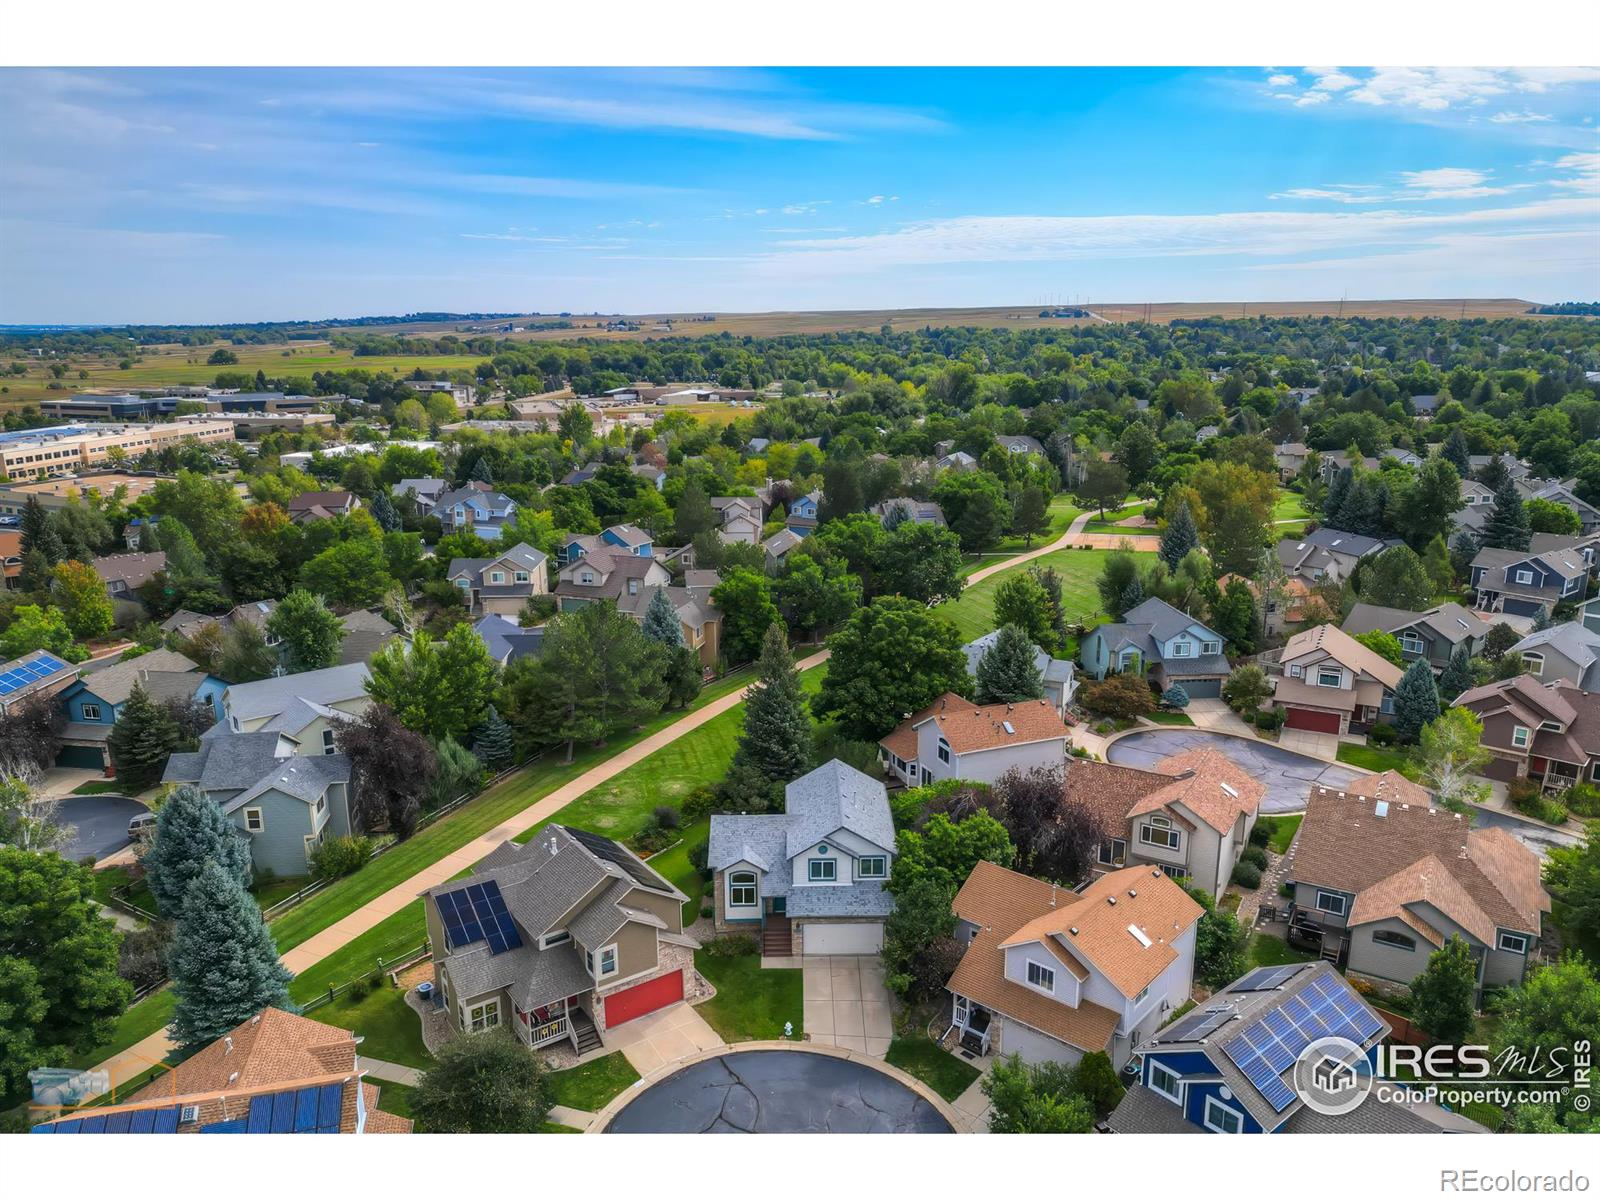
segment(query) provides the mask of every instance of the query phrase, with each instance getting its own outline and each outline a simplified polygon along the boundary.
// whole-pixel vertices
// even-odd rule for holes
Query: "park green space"
[[[1106,557],[1114,551],[1066,549],[1050,553],[995,574],[965,589],[957,600],[943,604],[936,611],[950,619],[966,642],[993,630],[993,596],[1001,583],[1019,570],[1054,568],[1061,577],[1063,614],[1068,624],[1080,623],[1091,625],[1103,618],[1097,585]],[[1138,553],[1141,562],[1152,559],[1154,554]]]

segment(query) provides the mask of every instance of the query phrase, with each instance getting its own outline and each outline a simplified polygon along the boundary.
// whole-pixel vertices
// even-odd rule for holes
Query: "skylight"
[[[1004,730],[1008,735],[1016,732],[1011,722],[1007,721],[1003,721],[1002,726]]]
[[[1239,794],[1236,789],[1226,782],[1221,782],[1220,785],[1224,792],[1231,797],[1237,798]]]
[[[1127,931],[1136,939],[1143,948],[1149,948],[1152,944],[1151,939],[1140,929],[1135,925],[1130,923],[1127,927]]]

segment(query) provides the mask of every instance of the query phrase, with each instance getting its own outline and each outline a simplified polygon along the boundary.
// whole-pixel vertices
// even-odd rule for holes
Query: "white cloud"
[[[864,201],[868,205],[875,206],[880,205],[885,202],[886,197],[882,195],[875,195]]]
[[[1490,98],[1522,94],[1544,94],[1562,86],[1600,84],[1600,68],[1450,67],[1394,67],[1362,68],[1308,67],[1304,70],[1314,81],[1301,93],[1272,92],[1279,97],[1291,96],[1300,107],[1322,104],[1336,94],[1352,103],[1376,107],[1410,108],[1426,112],[1487,104]],[[1543,114],[1508,111],[1490,119],[1496,123],[1537,122],[1551,119]],[[1277,74],[1268,79],[1269,87],[1294,87],[1299,82],[1292,76]]]
[[[1297,107],[1307,107],[1325,104],[1332,99],[1331,92],[1309,91],[1295,98],[1294,102]]]
[[[1312,87],[1315,92],[1336,92],[1345,91],[1359,86],[1361,81],[1337,68],[1327,68],[1309,67],[1305,69],[1315,80]]]
[[[1558,188],[1590,194],[1600,194],[1600,153],[1588,152],[1565,155],[1553,164],[1559,169],[1575,172],[1570,177],[1552,181]]]
[[[1374,184],[1330,184],[1319,187],[1296,187],[1270,194],[1268,199],[1311,200],[1327,200],[1350,205],[1438,200],[1465,200],[1505,194],[1538,186],[1532,183],[1505,185],[1490,185],[1491,173],[1470,168],[1436,168],[1427,170],[1400,172],[1403,187],[1383,189]]]
[[[1536,113],[1525,109],[1519,112],[1504,111],[1497,113],[1489,118],[1490,122],[1498,124],[1525,123],[1536,123],[1549,122],[1553,120],[1553,116],[1549,114]]]
[[[1287,74],[1272,74],[1267,81],[1268,85],[1276,88],[1297,86],[1299,80],[1295,75]]]

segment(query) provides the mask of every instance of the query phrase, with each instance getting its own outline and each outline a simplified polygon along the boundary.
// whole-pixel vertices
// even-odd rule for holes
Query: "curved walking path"
[[[1150,535],[1130,535],[1090,534],[1082,532],[1093,514],[1084,512],[1074,519],[1066,531],[1056,540],[975,571],[965,578],[965,586],[970,586],[998,574],[1057,551],[1080,547],[1103,549],[1114,549],[1124,540],[1130,542],[1134,550],[1156,550],[1159,545],[1159,537]]]
[[[416,900],[420,893],[454,877],[521,832],[549,818],[576,799],[741,703],[749,689],[748,685],[715,700],[627,748],[539,799],[502,823],[385,892],[282,955],[282,963],[297,976]],[[93,1068],[109,1074],[112,1086],[120,1086],[164,1060],[174,1047],[164,1028]],[[799,661],[795,667],[801,672],[826,662],[830,652],[824,649]]]

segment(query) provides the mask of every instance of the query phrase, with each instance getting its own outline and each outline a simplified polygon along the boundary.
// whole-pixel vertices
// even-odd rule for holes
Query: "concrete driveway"
[[[1198,728],[1245,737],[1255,737],[1254,731],[1228,707],[1224,700],[1212,698],[1193,699],[1183,711]]]
[[[1332,762],[1336,761],[1339,742],[1339,735],[1305,730],[1284,728],[1279,734],[1279,744],[1282,748]]]
[[[693,1007],[686,1003],[679,1003],[605,1031],[604,1039],[609,1048],[622,1051],[627,1060],[643,1077],[666,1065],[725,1045],[724,1040]]]
[[[804,1027],[811,1041],[881,1057],[885,1056],[892,1036],[891,1008],[881,961],[877,956],[814,956],[802,958]]]
[[[92,855],[101,860],[129,844],[128,823],[132,817],[147,811],[144,805],[125,796],[103,794],[86,796],[69,796],[56,801],[56,821],[76,828],[76,835],[64,855],[76,862]]]

